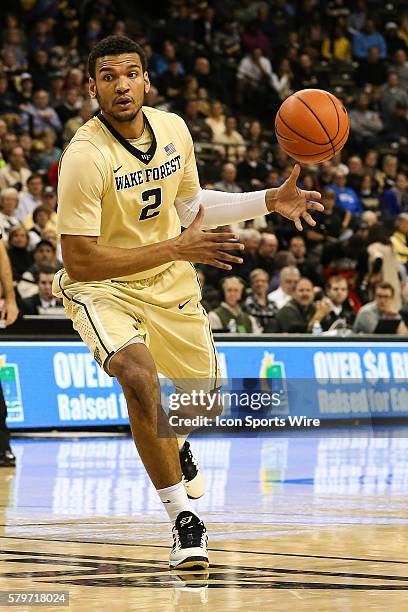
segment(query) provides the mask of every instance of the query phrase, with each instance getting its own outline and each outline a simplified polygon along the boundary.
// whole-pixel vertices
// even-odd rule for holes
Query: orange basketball
[[[346,142],[349,134],[349,123],[347,111],[341,101],[329,92],[317,89],[305,89],[296,92],[286,99],[280,107],[275,120],[275,130],[277,139],[280,145],[289,156],[302,163],[316,163],[331,159],[342,149]]]

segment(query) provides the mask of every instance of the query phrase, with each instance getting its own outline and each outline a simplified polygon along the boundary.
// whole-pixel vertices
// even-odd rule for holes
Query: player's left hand
[[[324,211],[324,206],[320,203],[312,200],[320,200],[321,196],[320,192],[303,190],[297,187],[297,181],[301,170],[300,165],[296,164],[287,180],[277,189],[268,189],[266,195],[266,205],[269,212],[276,212],[293,222],[299,231],[303,230],[301,219],[313,227],[316,223],[308,212],[309,210]]]
[[[18,309],[15,300],[5,300],[1,309],[0,314],[0,318],[5,321],[6,327],[14,323],[18,316]]]

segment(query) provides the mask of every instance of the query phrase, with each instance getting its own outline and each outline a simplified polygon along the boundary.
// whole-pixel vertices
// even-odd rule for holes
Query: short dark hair
[[[40,214],[43,212],[47,213],[48,216],[50,216],[50,212],[48,208],[42,205],[40,205],[34,209],[32,216],[34,222],[36,222],[38,218],[39,214]]]
[[[37,179],[41,179],[42,182],[44,182],[44,179],[42,175],[38,173],[34,173],[30,175],[27,180],[27,183],[29,183],[34,180]]]
[[[395,291],[394,286],[387,282],[380,282],[375,285],[375,291],[376,293],[377,289],[382,289],[391,291],[392,297],[394,297],[395,293]]]
[[[34,248],[34,252],[35,252],[41,248],[41,246],[47,246],[51,248],[54,252],[56,252],[56,248],[51,241],[45,239],[41,239],[35,246]]]
[[[98,42],[93,48],[88,57],[88,71],[91,78],[95,79],[96,75],[95,68],[97,59],[109,55],[120,55],[126,53],[136,53],[139,55],[144,73],[147,68],[147,60],[144,50],[141,45],[140,45],[128,37],[111,35]]]
[[[54,275],[58,270],[57,269],[57,268],[50,266],[41,266],[38,271],[38,280],[41,274],[52,274]]]

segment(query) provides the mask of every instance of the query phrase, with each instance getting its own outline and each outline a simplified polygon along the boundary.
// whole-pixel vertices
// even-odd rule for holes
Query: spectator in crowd
[[[92,103],[90,100],[86,100],[83,104],[77,116],[70,119],[66,122],[63,130],[62,137],[64,147],[68,144],[78,129],[88,121],[94,114],[94,108]]]
[[[69,87],[66,91],[64,98],[61,104],[56,107],[56,112],[59,118],[62,125],[64,125],[68,120],[73,118],[77,116],[79,111],[81,107],[80,92],[77,87]]]
[[[351,212],[352,215],[360,215],[363,211],[362,205],[355,191],[351,188],[346,186],[347,176],[342,170],[337,170],[334,176],[334,183],[328,187],[336,193],[336,204],[345,210]]]
[[[0,195],[0,236],[2,236],[3,243],[7,245],[8,235],[11,230],[19,224],[19,221],[14,214],[18,204],[18,191],[11,187],[1,190]]]
[[[328,300],[323,299],[314,303],[314,297],[313,284],[309,279],[303,278],[299,278],[296,284],[293,296],[288,303],[279,310],[276,316],[277,327],[277,331],[287,333],[311,333],[316,322],[319,326],[322,321],[330,312],[331,306]]]
[[[194,140],[200,142],[209,142],[212,137],[212,132],[210,126],[205,121],[199,110],[199,102],[197,98],[191,98],[186,103],[184,118],[191,134]]]
[[[242,300],[245,287],[244,282],[239,277],[228,277],[223,280],[222,284],[223,300],[218,308],[209,312],[209,319],[211,327],[214,331],[220,330],[235,333],[260,333],[261,330],[256,320],[242,309],[240,304]]]
[[[22,224],[25,224],[27,217],[32,214],[32,213],[35,208],[43,203],[42,197],[43,189],[43,177],[39,174],[32,174],[27,181],[27,191],[20,193],[18,206],[16,210],[16,216]]]
[[[374,46],[369,49],[367,58],[362,60],[361,61],[355,73],[355,79],[356,83],[360,88],[367,84],[377,87],[383,85],[387,79],[387,66],[385,60],[380,57],[380,48]]]
[[[370,50],[373,46],[378,48],[381,59],[386,59],[387,51],[385,40],[381,33],[378,32],[374,18],[368,18],[362,31],[360,31],[355,33],[352,41],[353,53],[354,57],[358,60],[363,60],[367,58]]]
[[[319,271],[320,265],[316,258],[311,258],[307,256],[307,252],[305,240],[301,235],[291,237],[289,245],[289,251],[295,258],[297,267],[301,276],[304,277],[309,278],[314,285],[322,285],[322,278]]]
[[[375,333],[380,320],[389,319],[393,319],[400,322],[393,333],[402,334],[406,334],[408,331],[399,313],[394,301],[395,294],[394,287],[389,283],[385,282],[381,282],[376,285],[375,292],[375,297],[373,301],[366,304],[360,309],[356,317],[353,327],[353,332],[369,334]]]
[[[236,163],[240,162],[243,158],[245,154],[244,140],[241,134],[237,130],[237,121],[235,117],[230,115],[226,117],[225,124],[225,132],[219,136],[217,142],[225,146],[215,148],[220,151],[223,158]]]
[[[53,296],[52,291],[52,286],[53,280],[56,270],[51,267],[43,266],[45,267],[40,268],[38,273],[37,292],[25,299],[21,300],[21,311],[23,315],[32,315],[47,314],[47,309],[60,309],[61,313],[63,312],[63,307],[62,302]]]
[[[352,58],[351,45],[349,38],[346,36],[345,29],[339,21],[334,26],[331,35],[327,35],[324,39],[322,45],[322,56],[329,61],[346,62],[350,62]]]
[[[57,145],[56,147],[57,136],[56,132],[52,128],[47,128],[42,135],[42,139],[43,149],[37,159],[37,164],[36,162],[37,170],[40,171],[47,172],[49,167],[52,163],[56,162],[60,159],[62,151]]]
[[[252,291],[245,301],[245,308],[247,312],[255,318],[263,333],[271,333],[276,331],[276,320],[277,308],[275,304],[267,295],[269,283],[269,276],[267,272],[260,268],[256,268],[249,273],[250,286]]]
[[[358,148],[363,147],[375,146],[378,142],[378,136],[384,127],[378,111],[370,110],[369,105],[369,96],[365,93],[363,93],[358,96],[355,107],[350,109],[349,116],[351,131],[351,138]]]
[[[202,298],[201,303],[204,308],[206,312],[208,312],[218,307],[220,303],[220,291],[216,288],[209,284],[207,284],[207,280],[204,272],[201,268],[197,268],[197,275],[200,285]]]
[[[221,180],[216,182],[214,185],[214,189],[220,191],[231,193],[241,193],[242,191],[241,187],[237,184],[236,180],[237,176],[237,170],[235,164],[231,162],[223,163],[221,175]]]
[[[408,92],[400,86],[398,74],[395,72],[389,72],[387,80],[381,91],[380,104],[381,111],[384,124],[384,130],[389,140],[398,142],[401,136],[406,136],[406,118],[408,110]]]
[[[259,147],[251,145],[247,149],[247,153],[245,159],[237,166],[238,176],[238,182],[241,183],[245,190],[256,190],[262,187],[267,175],[267,169],[265,164],[260,160],[261,152]]]
[[[382,210],[385,215],[391,217],[395,217],[404,212],[408,212],[408,183],[407,176],[403,173],[398,173],[396,176],[395,185],[384,191],[384,196]]]
[[[342,321],[344,327],[352,328],[355,317],[355,313],[348,297],[348,287],[347,280],[341,276],[333,276],[329,278],[326,287],[326,296],[330,303],[331,309],[330,311],[321,322],[322,328],[325,331],[338,326],[338,321]]]
[[[315,246],[323,244],[326,242],[334,242],[338,240],[342,234],[346,232],[349,226],[352,216],[351,212],[344,209],[336,204],[336,192],[330,188],[326,188],[322,194],[322,202],[324,206],[324,211],[315,213],[314,218],[316,222],[315,226],[306,230],[306,234],[308,242]]]
[[[404,265],[408,273],[408,213],[402,213],[396,218],[395,223],[395,230],[390,239],[395,253],[399,262]]]
[[[400,87],[407,90],[408,86],[408,48],[406,49],[401,49],[396,52],[394,56],[394,61],[392,64],[392,70],[398,75],[399,83]]]
[[[48,208],[42,205],[41,205],[34,209],[32,217],[33,221],[33,225],[29,231],[29,237],[30,239],[29,248],[33,250],[43,237],[42,233],[44,232],[48,223],[50,216],[50,212]]]
[[[407,50],[407,46],[404,40],[400,36],[398,30],[398,24],[391,21],[386,23],[385,28],[385,38],[387,47],[388,57],[394,57],[396,53],[400,50],[404,51]]]
[[[226,120],[222,103],[218,100],[215,100],[211,105],[210,115],[205,120],[205,122],[211,130],[212,134],[212,141],[215,143],[219,143],[221,138],[225,134],[226,126]]]
[[[14,146],[11,150],[8,159],[8,163],[0,169],[0,189],[4,189],[9,187],[13,187],[20,191],[26,188],[27,180],[31,173],[30,169],[27,168],[26,162],[23,149],[19,146]]]
[[[360,186],[357,192],[362,204],[365,211],[379,211],[381,203],[381,196],[377,189],[376,181],[375,180],[370,173],[367,173],[362,176]]]
[[[271,62],[263,53],[261,48],[255,47],[251,52],[244,56],[238,66],[237,73],[238,103],[246,108],[255,108],[255,114],[263,114],[262,106],[268,108],[271,98],[277,95],[273,87],[273,75]]]
[[[58,133],[63,129],[59,118],[56,112],[49,104],[49,94],[45,89],[40,89],[35,92],[33,96],[33,103],[28,105],[24,112],[22,124],[23,131],[28,131],[38,137],[46,128],[51,128]]]
[[[261,240],[259,245],[257,254],[256,267],[264,270],[270,275],[274,274],[275,270],[275,257],[278,251],[279,247],[279,243],[277,238],[275,234],[268,232],[263,232],[261,235]]]
[[[34,262],[29,268],[25,270],[21,276],[17,286],[17,290],[19,294],[23,299],[31,296],[38,292],[38,288],[37,284],[38,280],[38,276],[40,269],[46,266],[52,267],[56,271],[62,268],[62,262],[57,260],[55,246],[49,241],[41,239],[36,245],[33,251],[33,256]]]
[[[29,238],[27,230],[22,226],[19,225],[12,228],[9,233],[8,240],[8,253],[12,268],[14,281],[19,281],[23,274],[33,263],[33,254],[28,250],[29,242]]]
[[[286,266],[281,269],[279,287],[268,295],[268,299],[274,302],[279,310],[288,303],[292,299],[297,284],[300,278],[300,273],[297,267],[293,266]]]

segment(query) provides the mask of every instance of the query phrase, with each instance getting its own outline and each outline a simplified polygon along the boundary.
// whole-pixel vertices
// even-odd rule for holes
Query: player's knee
[[[128,364],[126,368],[116,376],[124,392],[127,399],[137,401],[143,410],[149,409],[157,404],[160,395],[160,391],[156,370],[145,365],[133,364]]]

